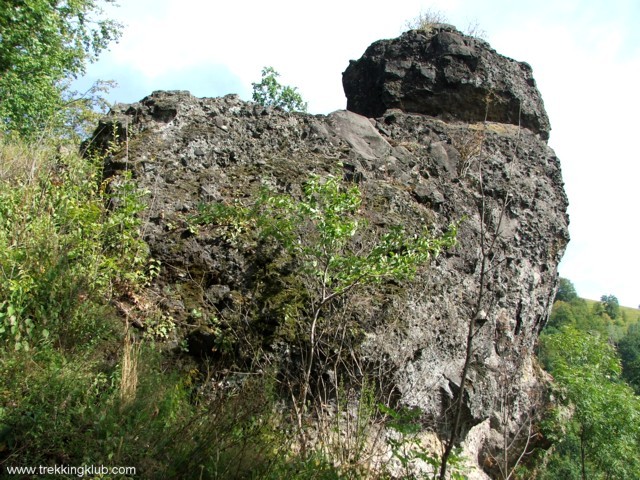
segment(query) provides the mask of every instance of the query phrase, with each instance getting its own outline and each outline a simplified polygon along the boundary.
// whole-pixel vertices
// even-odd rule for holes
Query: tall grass
[[[140,192],[132,190],[129,181],[108,190],[108,184],[103,182],[100,161],[79,158],[76,154],[44,145],[33,146],[0,140],[0,268],[0,340],[5,348],[24,350],[52,343],[72,348],[98,338],[109,326],[98,313],[113,295],[116,285],[126,282],[135,283],[143,277],[148,254],[145,245],[137,235],[138,224],[137,215],[144,207]],[[116,196],[123,199],[115,209],[109,209],[109,201]]]

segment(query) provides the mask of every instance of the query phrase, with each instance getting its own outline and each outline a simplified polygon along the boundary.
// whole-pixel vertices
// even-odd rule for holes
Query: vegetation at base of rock
[[[170,365],[164,355],[147,345],[139,353],[140,370],[137,394],[133,400],[124,403],[119,392],[121,381],[119,364],[112,364],[96,350],[71,355],[50,348],[28,355],[22,353],[4,354],[0,360],[3,387],[0,405],[0,461],[3,471],[10,465],[95,464],[136,466],[136,478],[287,478],[279,473],[300,470],[306,465],[288,451],[286,423],[274,412],[274,401],[268,384],[260,379],[247,381],[231,394],[215,399],[199,394],[196,386],[205,381],[195,370],[180,369]],[[311,473],[314,462],[309,459],[306,469]],[[325,462],[325,470],[334,470]],[[301,474],[298,478],[310,478]]]
[[[0,131],[31,137],[41,136],[43,131],[54,131],[58,134],[68,135],[73,133],[68,126],[79,127],[91,114],[91,109],[99,99],[98,93],[103,83],[97,84],[82,97],[69,88],[70,81],[84,72],[87,63],[95,60],[100,52],[119,37],[120,25],[104,16],[97,0],[78,0],[71,2],[40,0],[24,0],[16,2],[3,2],[0,13]]]
[[[0,214],[2,317],[0,347],[0,463],[3,469],[10,465],[93,464],[133,465],[144,478],[201,478],[344,478],[370,478],[361,465],[336,466],[326,450],[314,448],[302,455],[289,448],[298,435],[287,413],[280,408],[277,379],[267,374],[249,377],[228,390],[211,389],[212,379],[189,358],[169,352],[151,336],[131,332],[114,306],[124,296],[144,297],[144,287],[155,269],[140,235],[140,218],[143,214],[143,193],[135,189],[128,176],[102,181],[100,159],[83,159],[74,154],[59,154],[58,149],[6,141],[0,147],[2,166]],[[346,259],[336,260],[331,286],[339,289],[369,276],[371,281],[395,271],[398,277],[411,274],[412,266],[402,261],[402,253],[390,250],[416,247],[415,255],[424,260],[455,240],[433,240],[419,253],[420,239],[390,235],[372,270],[357,262],[345,269]],[[307,209],[322,204],[322,192],[334,194],[347,210],[334,209],[319,218],[326,234],[322,249],[342,244],[352,231],[354,210],[358,204],[357,188],[344,190],[341,183],[331,179],[323,184],[312,179],[307,186]],[[280,227],[287,224],[283,216],[251,219],[264,227],[275,219]],[[272,195],[269,205],[295,207],[294,202]],[[296,224],[290,217],[290,229],[282,229],[284,240]],[[384,466],[378,466],[376,476],[386,477]],[[127,385],[135,385],[129,393],[123,394]],[[136,364],[134,369],[125,368],[125,362]]]
[[[540,358],[554,379],[554,402],[542,426],[542,432],[552,444],[548,452],[537,459],[537,465],[527,474],[533,478],[545,479],[560,478],[575,479],[598,478],[635,478],[640,476],[640,462],[636,454],[640,449],[640,399],[637,395],[639,384],[637,374],[640,345],[638,338],[639,313],[620,314],[614,323],[606,310],[607,305],[618,305],[614,295],[603,295],[600,302],[588,302],[579,298],[570,280],[562,279],[551,317],[540,338]]]
[[[419,408],[400,407],[397,411],[381,404],[377,407],[388,417],[387,426],[394,432],[388,440],[393,456],[398,459],[402,468],[401,472],[402,478],[415,478],[413,462],[420,461],[427,463],[432,467],[432,480],[436,479],[441,468],[441,457],[428,449],[418,436],[423,429],[420,420],[422,413]],[[463,480],[467,478],[464,473],[463,459],[460,454],[460,449],[455,449],[448,459],[450,480]]]
[[[281,85],[276,78],[281,75],[272,67],[264,67],[261,74],[262,76],[260,83],[252,83],[253,91],[252,97],[254,101],[264,106],[278,107],[291,112],[297,111],[302,112],[307,112],[307,104],[298,92],[296,87],[286,86]]]
[[[137,215],[143,208],[141,197],[145,194],[135,188],[130,178],[125,176],[117,182],[103,181],[101,159],[86,160],[73,153],[56,153],[55,149],[46,146],[30,147],[0,139],[0,293],[0,341],[16,350],[25,350],[44,344],[66,345],[73,349],[75,344],[100,338],[99,332],[107,327],[95,315],[104,302],[123,290],[145,282],[149,279],[147,268],[148,248],[138,234],[140,220]]]
[[[640,395],[640,323],[629,328],[628,334],[621,338],[617,345],[618,351],[620,356],[622,368],[622,376],[627,383],[634,388],[637,395]]]
[[[621,378],[621,366],[614,347],[595,334],[589,334],[568,326],[557,333],[543,337],[542,346],[550,371],[554,376],[559,405],[555,407],[545,425],[546,436],[555,443],[551,455],[546,458],[544,472],[538,478],[640,478],[640,460],[636,454],[640,449],[640,399]]]

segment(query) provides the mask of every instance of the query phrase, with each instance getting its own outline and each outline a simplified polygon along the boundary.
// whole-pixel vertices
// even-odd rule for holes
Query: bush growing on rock
[[[361,330],[357,322],[344,322],[345,297],[351,297],[356,290],[390,281],[400,281],[412,278],[418,270],[441,252],[456,245],[457,226],[452,224],[443,235],[434,237],[426,228],[421,234],[409,235],[399,226],[373,235],[376,240],[366,243],[358,236],[367,224],[360,215],[361,193],[357,185],[344,183],[332,175],[323,179],[313,176],[302,187],[302,199],[264,189],[252,204],[226,206],[218,203],[201,205],[199,215],[194,219],[197,224],[217,227],[227,239],[238,246],[254,245],[257,250],[266,249],[262,256],[270,259],[266,270],[287,266],[276,281],[284,291],[274,296],[267,277],[260,284],[271,296],[268,301],[278,310],[280,335],[289,335],[288,342],[299,350],[300,364],[288,373],[287,386],[294,401],[299,427],[302,432],[303,416],[320,395],[326,399],[327,393],[321,373],[331,369],[334,380],[330,390],[335,390],[347,370],[344,365],[353,360],[359,362],[357,348]],[[363,381],[352,377],[347,382]]]
[[[449,19],[445,13],[439,10],[429,8],[429,9],[421,11],[417,16],[405,22],[404,27],[410,30],[421,30],[427,33],[431,32],[436,25],[449,23]],[[476,20],[472,20],[463,31],[467,35],[481,39],[485,39],[487,35],[486,31],[482,29],[478,21]]]
[[[429,32],[435,25],[448,23],[449,21],[445,13],[441,11],[430,8],[421,12],[415,17],[405,22],[405,26],[407,29],[418,30],[422,30]]]

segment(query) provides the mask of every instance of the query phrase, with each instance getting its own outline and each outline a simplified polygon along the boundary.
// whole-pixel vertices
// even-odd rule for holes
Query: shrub
[[[441,11],[433,9],[427,9],[426,11],[422,11],[415,17],[405,22],[404,27],[409,30],[421,30],[427,33],[431,32],[436,25],[441,24],[448,24],[449,20],[446,14]],[[482,28],[477,20],[472,20],[463,31],[466,35],[482,39],[486,39],[488,33]]]
[[[410,30],[423,30],[427,32],[431,31],[435,25],[448,23],[449,21],[445,13],[441,11],[433,9],[428,9],[421,12],[415,17],[405,22],[405,27]]]
[[[640,400],[628,385],[620,380],[621,366],[614,347],[595,334],[585,333],[569,325],[552,334],[542,335],[541,340],[555,384],[554,396],[559,400],[543,426],[546,435],[554,444],[542,463],[536,478],[546,479],[559,478],[564,474],[568,478],[637,478],[640,474],[640,461],[637,456],[640,446]]]
[[[296,87],[284,86],[277,81],[279,74],[273,67],[264,67],[262,71],[262,78],[260,83],[252,83],[253,91],[253,100],[261,105],[266,106],[280,107],[287,111],[296,111],[307,112],[307,103],[304,102]]]
[[[103,182],[99,160],[84,160],[75,154],[56,153],[51,147],[29,147],[0,141],[0,300],[0,342],[19,350],[43,343],[60,342],[70,345],[98,338],[108,322],[101,322],[98,315],[88,313],[102,309],[116,288],[124,288],[125,284],[138,284],[144,281],[148,254],[147,247],[138,236],[139,214],[144,207],[142,193],[137,191],[128,177],[118,183]]]

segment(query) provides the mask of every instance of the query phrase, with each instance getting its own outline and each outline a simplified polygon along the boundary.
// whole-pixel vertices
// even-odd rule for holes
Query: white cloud
[[[119,74],[126,75],[124,83],[137,86],[119,92],[138,95],[143,89],[186,88],[201,96],[237,92],[248,98],[252,82],[258,80],[262,66],[272,65],[282,74],[281,83],[298,86],[311,111],[325,113],[346,106],[340,78],[350,59],[359,58],[369,44],[378,39],[398,36],[405,22],[429,7],[442,10],[461,28],[476,18],[487,32],[492,46],[500,53],[531,64],[553,125],[551,143],[561,159],[570,205],[572,242],[559,271],[573,281],[581,295],[594,298],[606,293],[616,293],[622,304],[637,305],[640,301],[640,256],[637,252],[637,187],[640,161],[635,114],[640,108],[636,85],[640,70],[640,44],[636,27],[640,20],[640,1],[626,0],[605,3],[595,0],[516,2],[509,0],[439,0],[426,3],[419,0],[399,0],[392,4],[381,0],[329,0],[307,3],[289,0],[217,2],[157,0],[135,0],[114,11],[128,24],[121,42],[89,71],[96,78],[118,78]],[[118,99],[132,102],[139,98]]]

